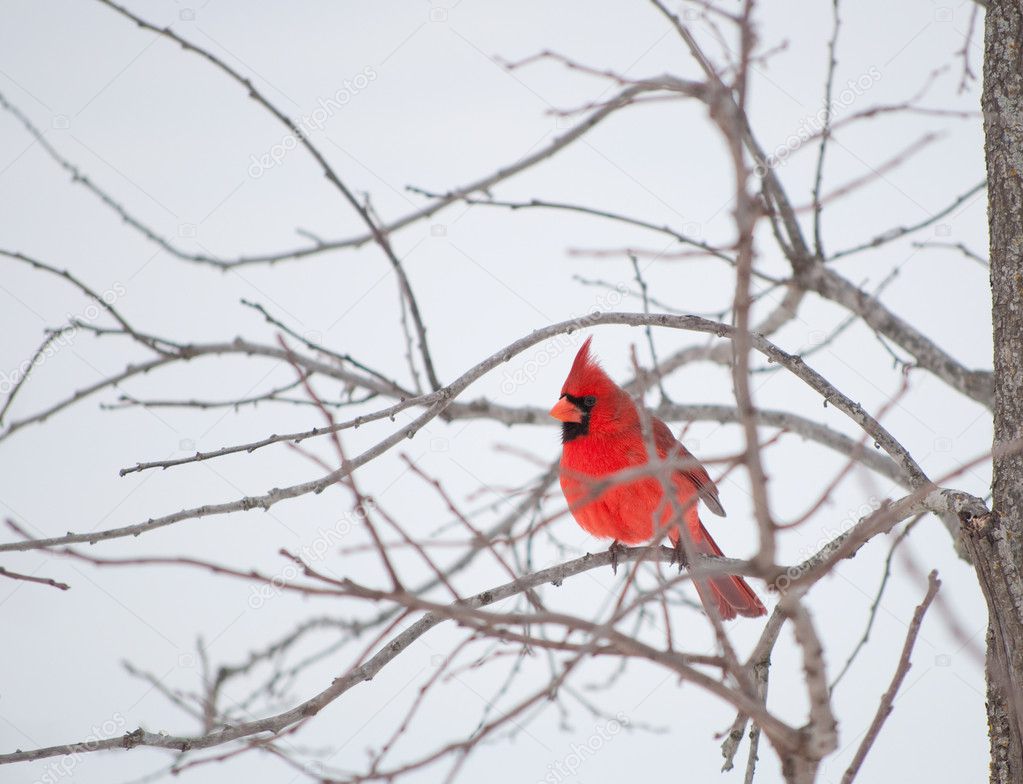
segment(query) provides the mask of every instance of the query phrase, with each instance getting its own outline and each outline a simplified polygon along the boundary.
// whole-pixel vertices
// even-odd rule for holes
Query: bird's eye
[[[592,395],[584,396],[583,402],[586,407],[589,408],[593,407],[597,401],[596,397]]]

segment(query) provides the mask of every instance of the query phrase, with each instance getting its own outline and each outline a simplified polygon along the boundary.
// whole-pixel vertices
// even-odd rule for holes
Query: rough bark
[[[994,417],[993,514],[964,521],[965,541],[972,556],[989,609],[989,628],[987,638],[987,704],[991,750],[990,781],[999,784],[1023,781],[1023,579],[1023,452],[1014,444],[1023,434],[1023,186],[1023,8],[1017,0],[991,0],[986,17],[983,105],[989,194],[990,273],[994,347]]]

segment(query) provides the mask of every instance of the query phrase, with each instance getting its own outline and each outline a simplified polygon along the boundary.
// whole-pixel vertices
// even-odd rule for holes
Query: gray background
[[[352,189],[369,192],[380,215],[395,217],[423,203],[405,185],[442,190],[468,182],[545,144],[567,124],[549,113],[610,95],[608,82],[546,62],[507,73],[493,58],[517,59],[547,49],[630,75],[698,75],[685,49],[653,7],[639,2],[288,3],[160,2],[130,3],[132,9],[224,57],[292,117],[301,117],[368,67],[377,76],[311,136]],[[297,227],[331,239],[362,232],[356,217],[301,149],[255,179],[250,165],[284,138],[285,130],[207,63],[95,3],[5,0],[0,28],[0,90],[38,125],[52,144],[145,221],[186,249],[230,257],[304,245]],[[82,740],[95,729],[196,731],[195,723],[121,666],[125,658],[175,689],[197,689],[196,634],[202,635],[213,662],[232,662],[308,615],[368,609],[278,595],[254,608],[249,585],[182,568],[97,568],[38,552],[4,558],[7,567],[66,580],[73,590],[0,582],[0,749]],[[273,339],[272,331],[238,299],[255,299],[299,330],[406,379],[396,283],[386,261],[375,247],[223,273],[177,260],[132,231],[57,166],[11,115],[0,115],[0,244],[69,268],[97,290],[124,288],[115,305],[141,329],[182,340]],[[98,410],[117,395],[109,390],[0,444],[0,509],[40,536],[111,527],[308,479],[319,470],[283,447],[178,469],[117,477],[119,467],[317,425],[311,411],[283,406],[232,411]],[[674,251],[663,237],[581,216],[456,206],[393,237],[420,299],[440,375],[449,380],[527,331],[599,307],[606,292],[573,281],[573,274],[631,285],[632,271],[621,255],[594,259],[569,250],[626,247]],[[613,209],[728,242],[732,177],[723,147],[699,104],[664,102],[624,110],[561,155],[495,189],[498,197],[563,199]],[[981,122],[899,114],[852,126],[835,137],[824,191],[869,174],[929,130],[943,135],[925,151],[828,208],[823,226],[828,251],[928,217],[983,178]],[[859,780],[976,780],[987,769],[982,670],[935,610],[924,626],[909,677]],[[397,457],[405,451],[444,482],[470,508],[497,499],[535,474],[535,466],[493,445],[514,445],[551,460],[559,449],[555,428],[438,421],[361,472],[363,486],[422,537],[450,520],[442,504]],[[719,780],[716,734],[733,718],[726,706],[654,669],[634,664],[612,690],[584,693],[606,710],[664,730],[620,732],[564,781]],[[877,68],[881,77],[845,111],[904,101],[942,67],[924,105],[975,111],[980,89],[958,96],[959,59],[971,4],[869,2],[845,7],[837,84]],[[870,289],[898,266],[883,300],[968,365],[990,366],[988,299],[985,269],[951,252],[914,249],[908,240],[837,263],[843,274]],[[97,546],[102,555],[189,554],[279,573],[278,547],[301,549],[345,516],[349,499],[337,490],[258,512],[187,522],[135,539]],[[755,70],[750,111],[762,144],[774,150],[820,109],[831,4],[803,2],[763,8],[757,19],[764,46],[789,45]],[[323,750],[334,768],[357,768],[392,731],[436,660],[461,636],[451,629],[431,633],[378,676],[324,711],[294,742]],[[922,577],[899,560],[869,645],[835,695],[842,749],[826,762],[821,781],[838,781],[887,685],[913,608],[923,593]],[[989,446],[989,415],[924,373],[885,421],[928,472],[936,476]],[[539,782],[604,724],[568,696],[567,730],[551,706],[512,738],[479,750],[462,773],[465,781]],[[88,301],[53,278],[4,261],[0,286],[0,369],[11,374],[37,347],[43,328],[84,313]],[[826,641],[829,670],[836,673],[861,632],[888,547],[875,541],[815,589],[810,604]],[[125,390],[137,396],[226,399],[289,381],[291,369],[265,360],[205,359],[130,382]],[[35,371],[10,417],[25,416],[143,355],[126,340],[78,337]],[[466,735],[501,685],[510,659],[460,673],[426,708],[393,762]],[[874,411],[898,389],[900,374],[872,334],[858,324],[816,355],[812,364],[849,395]],[[798,516],[843,464],[843,458],[788,435],[767,456],[772,501],[781,519]],[[577,336],[524,354],[467,391],[509,404],[551,405],[570,362]],[[987,618],[975,581],[936,520],[926,519],[912,535],[916,567],[941,570],[944,602],[979,645]],[[688,259],[643,263],[655,297],[686,313],[726,309],[732,297],[730,271],[718,262]],[[804,557],[898,487],[857,470],[816,518],[782,537],[782,562]],[[763,407],[785,407],[855,435],[845,418],[783,372],[757,375],[756,400]],[[167,764],[161,751],[83,756],[63,781],[124,782]],[[721,488],[729,519],[708,521],[727,554],[748,555],[754,538],[745,476],[737,471]],[[293,781],[301,775],[271,757],[254,754],[189,771],[190,781]],[[806,709],[795,650],[786,631],[775,655],[770,702],[797,724]],[[811,298],[777,340],[790,351],[806,350],[843,321],[844,311]],[[668,391],[679,402],[732,402],[727,372],[699,363],[674,376]],[[918,239],[966,242],[984,253],[984,199],[980,193]],[[615,583],[610,573],[591,572],[545,594],[553,605],[597,612]],[[603,546],[562,517],[534,555],[538,566]],[[595,349],[615,377],[629,376],[628,346],[646,347],[639,330],[595,329]],[[728,455],[740,442],[735,428],[697,422],[686,441],[701,457]],[[356,645],[318,664],[295,684],[285,705],[306,698],[350,664]],[[779,171],[798,205],[808,202],[816,148],[797,151]],[[323,568],[382,585],[375,559],[332,551]],[[697,615],[679,608],[676,639],[699,651],[712,646]],[[504,581],[498,566],[481,560],[458,584],[472,592]],[[398,427],[386,422],[347,435],[353,454]],[[787,264],[764,233],[758,247],[763,270],[784,276]],[[36,781],[52,762],[0,769],[1,781]],[[546,658],[528,659],[517,694],[544,683]],[[655,336],[661,356],[701,339],[664,330]],[[984,496],[990,475],[979,467],[955,481]],[[757,622],[733,626],[741,651],[757,637]],[[760,781],[780,779],[776,757],[764,750]],[[604,681],[610,665],[594,662],[576,684]],[[527,384],[508,383],[508,374],[539,368]],[[975,39],[968,55],[976,70],[981,48]],[[431,768],[417,780],[440,780],[442,768]],[[402,557],[408,575],[422,567]]]

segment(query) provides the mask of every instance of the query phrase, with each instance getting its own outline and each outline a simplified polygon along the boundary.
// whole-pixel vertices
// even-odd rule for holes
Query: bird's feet
[[[608,549],[610,556],[610,561],[614,575],[617,574],[617,570],[619,561],[619,556],[624,553],[627,552],[628,548],[615,539]]]
[[[678,564],[679,573],[688,566],[688,561],[681,537],[673,542],[672,555],[670,562],[670,564]]]

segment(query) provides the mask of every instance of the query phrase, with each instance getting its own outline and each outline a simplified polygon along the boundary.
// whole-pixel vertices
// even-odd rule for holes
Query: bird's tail
[[[741,576],[732,575],[693,580],[704,606],[715,606],[722,620],[732,620],[738,615],[746,617],[758,617],[766,614],[766,609],[753,590]],[[694,550],[702,555],[723,556],[722,551],[701,523],[698,523],[698,533],[692,537]],[[678,532],[672,531],[672,540],[676,539]]]

